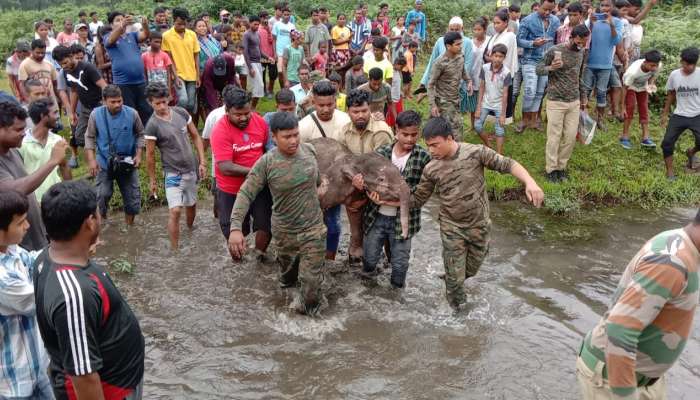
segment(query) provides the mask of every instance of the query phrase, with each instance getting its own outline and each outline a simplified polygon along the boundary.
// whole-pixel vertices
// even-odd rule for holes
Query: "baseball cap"
[[[79,23],[75,26],[75,30],[77,31],[83,28],[87,28],[86,29],[89,27],[85,24],[83,23]]]
[[[230,15],[230,12],[224,9],[222,9],[219,13],[219,15],[220,17],[226,15]]]
[[[421,0],[416,0],[415,3],[416,4],[423,4],[423,1]]]
[[[215,57],[213,61],[213,72],[215,76],[225,76],[226,74],[227,66],[227,62],[225,58],[222,54],[220,54]]]
[[[27,52],[31,51],[31,49],[30,45],[27,41],[23,40],[18,40],[16,44],[16,46],[15,50],[18,52]]]

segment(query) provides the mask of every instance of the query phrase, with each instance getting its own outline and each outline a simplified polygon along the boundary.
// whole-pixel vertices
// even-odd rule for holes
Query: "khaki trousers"
[[[600,368],[596,368],[596,371],[592,371],[583,361],[579,356],[576,365],[576,374],[582,400],[618,400],[623,398],[613,396],[607,380],[602,378],[602,367],[605,363],[599,363]],[[641,400],[667,400],[666,393],[666,386],[665,377],[663,376],[651,386],[637,388],[637,397],[630,396],[630,399]]]
[[[546,105],[547,119],[546,165],[546,172],[549,173],[556,170],[561,171],[565,170],[572,153],[575,145],[580,113],[580,101],[568,102],[561,102],[548,100]]]

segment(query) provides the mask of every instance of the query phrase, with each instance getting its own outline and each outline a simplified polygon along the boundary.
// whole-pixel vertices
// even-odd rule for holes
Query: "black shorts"
[[[251,232],[262,231],[271,233],[272,198],[268,187],[265,187],[257,196],[251,205],[244,219],[242,226],[242,232],[245,237]],[[228,239],[230,232],[232,210],[237,196],[218,189],[216,197],[219,221],[220,226],[223,234]]]
[[[407,84],[412,82],[412,74],[409,72],[402,71],[401,74],[402,78],[402,82],[403,84]]]
[[[686,117],[672,114],[669,120],[665,134],[661,145],[664,158],[672,156],[674,152],[676,143],[681,136],[686,130],[690,130],[694,136],[695,142],[695,149],[700,151],[700,115],[693,117]]]

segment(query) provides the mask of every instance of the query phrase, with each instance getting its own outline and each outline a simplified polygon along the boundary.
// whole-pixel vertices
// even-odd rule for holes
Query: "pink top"
[[[63,46],[69,46],[73,44],[79,40],[79,38],[78,34],[74,32],[70,34],[66,34],[65,32],[61,32],[57,35],[56,39],[59,44]]]
[[[273,47],[273,38],[272,33],[263,27],[258,28],[258,33],[260,41],[259,45],[261,53],[270,58],[274,59],[275,55]]]
[[[328,56],[327,52],[326,54],[317,53],[313,58],[314,70],[323,71],[325,72],[328,60]]]

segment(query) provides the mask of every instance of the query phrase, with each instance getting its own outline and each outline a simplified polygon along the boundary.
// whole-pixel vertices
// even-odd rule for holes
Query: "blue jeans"
[[[583,84],[588,96],[589,96],[595,86],[596,92],[596,101],[597,107],[602,108],[606,107],[607,103],[606,99],[607,95],[608,84],[612,69],[592,69],[587,67],[584,69],[583,80]]]
[[[338,205],[324,211],[324,223],[327,229],[326,246],[326,251],[337,252],[339,246],[340,236],[342,231],[340,214],[342,206]]]
[[[500,125],[499,119],[502,111],[497,110],[489,109],[482,106],[481,110],[480,117],[475,123],[475,131],[479,134],[483,133],[484,124],[489,114],[494,115],[496,119],[495,124],[495,132],[496,136],[501,137],[505,137],[505,131],[504,127]],[[505,96],[508,94],[504,93],[503,95]]]
[[[363,250],[364,254],[363,265],[363,271],[369,273],[374,272],[381,256],[385,240],[388,240],[390,245],[390,257],[392,269],[391,276],[391,284],[396,287],[402,288],[405,284],[406,276],[409,265],[411,246],[411,239],[404,240],[396,239],[396,234],[395,230],[397,217],[386,216],[378,213],[375,222],[365,236],[363,242]]]
[[[522,90],[524,94],[523,97],[522,112],[538,112],[540,107],[541,102],[544,96],[545,89],[548,81],[548,76],[540,76],[536,74],[536,64],[522,64]]]
[[[141,205],[141,198],[138,169],[135,168],[131,173],[114,177],[110,176],[106,170],[101,168],[96,179],[96,183],[98,199],[98,206],[102,216],[106,218],[109,203],[113,194],[113,188],[115,179],[122,195],[124,212],[128,215],[135,215],[139,214]]]
[[[182,85],[178,88],[176,90],[178,98],[178,102],[177,105],[185,109],[192,114],[195,114],[197,110],[196,83],[195,81],[182,81]]]

